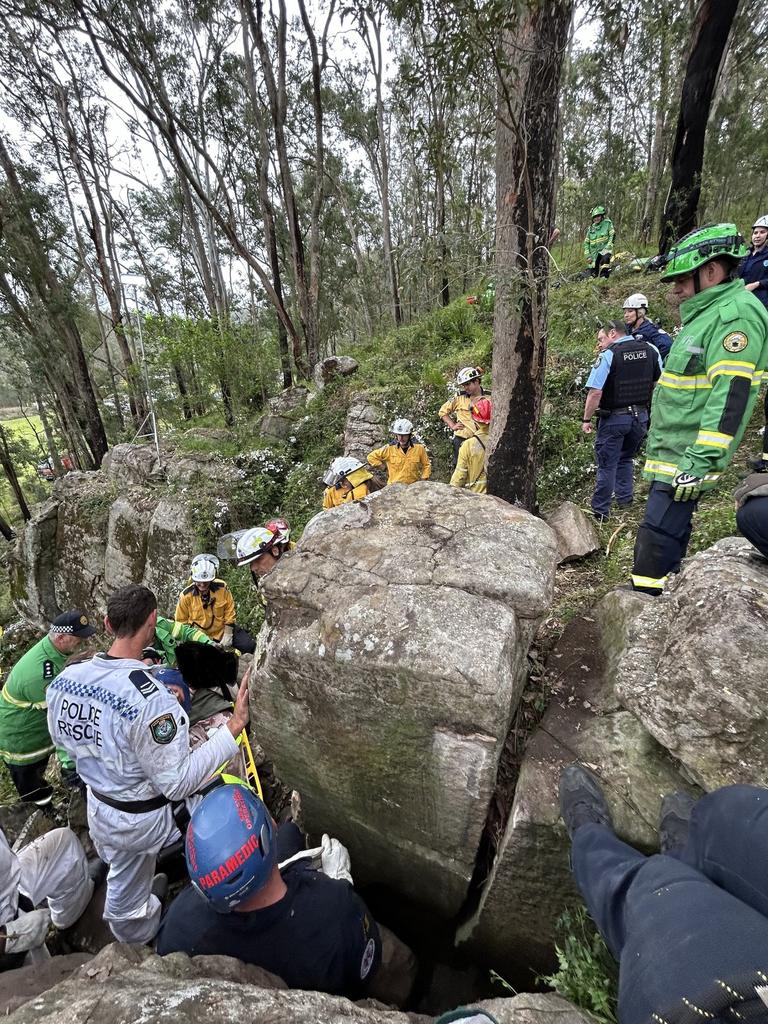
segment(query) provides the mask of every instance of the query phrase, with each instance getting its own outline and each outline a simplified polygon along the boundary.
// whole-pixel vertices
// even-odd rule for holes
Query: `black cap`
[[[80,610],[74,609],[60,615],[53,621],[50,632],[56,634],[73,635],[80,638],[87,638],[95,634],[96,630],[89,622],[88,618]]]

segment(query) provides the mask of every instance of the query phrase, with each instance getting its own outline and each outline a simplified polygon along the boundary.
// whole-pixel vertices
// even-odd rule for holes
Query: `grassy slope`
[[[439,408],[451,392],[451,380],[458,366],[476,364],[490,368],[492,352],[492,317],[462,298],[406,327],[385,333],[350,351],[361,365],[356,375],[326,387],[296,419],[295,440],[283,446],[259,439],[253,424],[245,424],[224,443],[178,435],[181,446],[212,449],[238,458],[244,470],[243,484],[232,492],[225,507],[200,496],[200,544],[211,547],[218,532],[262,522],[272,514],[284,514],[298,531],[319,510],[322,490],[321,475],[331,458],[340,453],[345,412],[358,393],[367,392],[393,416],[409,416],[432,453],[435,479],[446,480],[450,477],[450,446],[448,434],[436,416]],[[648,294],[653,316],[670,330],[675,324],[664,298],[665,291],[655,278],[625,272],[607,281],[565,283],[550,290],[550,331],[538,485],[541,508],[544,513],[568,497],[587,509],[594,480],[593,442],[580,431],[585,381],[594,356],[594,340],[598,323],[620,315],[623,297],[641,288]],[[642,514],[645,484],[640,483],[635,508],[598,528],[605,554],[559,574],[558,599],[548,626],[554,632],[613,585],[628,579],[636,526]],[[745,469],[746,455],[758,448],[762,414],[758,406],[744,442],[719,491],[701,503],[690,549],[692,553],[735,531],[731,489]],[[240,573],[228,573],[243,612],[255,613],[253,596]],[[489,371],[483,381],[492,385]]]

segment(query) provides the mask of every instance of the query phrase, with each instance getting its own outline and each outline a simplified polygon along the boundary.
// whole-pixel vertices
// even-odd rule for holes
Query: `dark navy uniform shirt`
[[[287,867],[282,874],[288,890],[282,900],[272,906],[244,913],[220,914],[190,886],[173,901],[163,922],[157,941],[157,951],[161,956],[180,950],[190,955],[228,955],[267,970],[282,978],[290,988],[321,991],[354,999],[362,998],[381,961],[381,941],[377,926],[365,904],[346,881],[332,879],[299,861]]]

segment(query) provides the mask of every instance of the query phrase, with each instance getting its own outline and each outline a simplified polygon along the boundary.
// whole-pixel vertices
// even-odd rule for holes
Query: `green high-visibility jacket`
[[[22,765],[40,761],[54,751],[47,725],[47,688],[64,666],[68,655],[57,650],[47,635],[25,653],[13,667],[0,693],[0,756],[7,764]]]
[[[155,642],[154,646],[162,652],[167,664],[175,667],[176,663],[175,649],[176,645],[183,642],[194,641],[202,643],[210,643],[214,642],[204,632],[196,627],[158,616],[155,634]]]
[[[593,264],[598,254],[606,251],[613,253],[615,230],[610,218],[604,217],[602,221],[597,224],[590,224],[585,237],[583,249],[585,259],[588,263]]]
[[[681,304],[682,328],[673,343],[654,393],[646,459],[643,475],[649,479],[670,483],[677,472],[689,473],[703,480],[703,491],[714,487],[733,457],[750,419],[768,361],[768,311],[738,279],[706,289]]]

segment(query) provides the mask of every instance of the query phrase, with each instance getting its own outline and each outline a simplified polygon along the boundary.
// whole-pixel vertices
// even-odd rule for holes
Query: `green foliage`
[[[617,1024],[618,967],[583,905],[563,912],[558,922],[558,931],[562,938],[556,945],[558,968],[554,975],[538,979],[553,988],[561,995],[592,1014],[596,1019],[604,1024]]]

